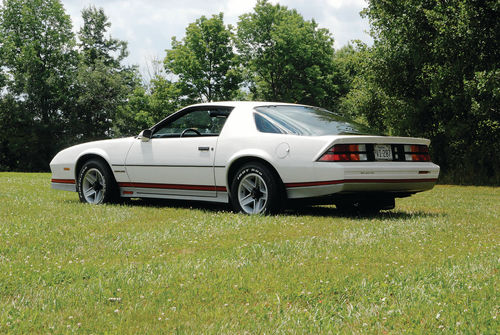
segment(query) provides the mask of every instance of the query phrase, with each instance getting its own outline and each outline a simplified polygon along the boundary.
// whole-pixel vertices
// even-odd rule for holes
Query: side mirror
[[[152,131],[149,129],[148,129],[141,131],[141,132],[138,137],[142,142],[148,142],[152,137]]]

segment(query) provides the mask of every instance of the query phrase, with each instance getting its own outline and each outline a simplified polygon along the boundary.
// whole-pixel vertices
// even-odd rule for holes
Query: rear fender
[[[226,173],[225,177],[226,185],[230,185],[231,181],[230,180],[230,170],[234,163],[243,158],[255,158],[258,160],[262,160],[268,163],[273,168],[280,178],[281,178],[276,167],[273,163],[273,159],[271,155],[266,152],[267,151],[256,149],[247,149],[238,152],[231,156],[226,167]]]

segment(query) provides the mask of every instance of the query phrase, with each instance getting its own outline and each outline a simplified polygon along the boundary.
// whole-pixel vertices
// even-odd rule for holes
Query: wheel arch
[[[226,180],[229,191],[231,189],[232,183],[234,176],[240,167],[241,167],[245,164],[252,162],[256,162],[261,164],[267,167],[273,174],[277,181],[280,188],[280,191],[285,198],[287,195],[285,187],[281,177],[276,168],[267,160],[257,156],[250,155],[246,155],[236,159],[232,162],[231,162],[227,171]],[[230,192],[228,192],[230,197]]]
[[[78,180],[78,175],[81,169],[85,163],[92,159],[96,159],[101,161],[105,164],[114,180],[115,184],[116,183],[116,179],[114,175],[113,171],[109,162],[104,156],[104,155],[92,152],[86,152],[88,153],[83,153],[77,160],[74,171],[75,171],[75,180]]]

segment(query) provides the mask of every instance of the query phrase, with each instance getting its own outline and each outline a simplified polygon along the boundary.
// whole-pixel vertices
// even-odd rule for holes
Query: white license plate
[[[393,158],[392,154],[391,145],[384,145],[378,144],[374,146],[374,152],[375,160],[392,160]]]

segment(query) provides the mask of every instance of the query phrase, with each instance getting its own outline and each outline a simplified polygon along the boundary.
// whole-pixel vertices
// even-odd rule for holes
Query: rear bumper
[[[376,192],[400,194],[410,194],[424,191],[432,189],[437,181],[439,173],[439,166],[432,163],[402,163],[384,162],[372,163],[347,163],[328,166],[329,163],[323,163],[316,172],[317,181],[285,182],[288,198],[292,199],[297,198],[302,198],[317,197],[340,193],[352,194],[353,193],[369,193]],[[328,180],[328,176],[334,177]]]
[[[438,180],[436,179],[407,180],[395,179],[378,180],[371,179],[342,180],[328,181],[318,183],[303,183],[285,184],[287,194],[289,199],[299,198],[318,197],[338,193],[366,193],[370,192],[405,193],[411,194],[432,189]]]

